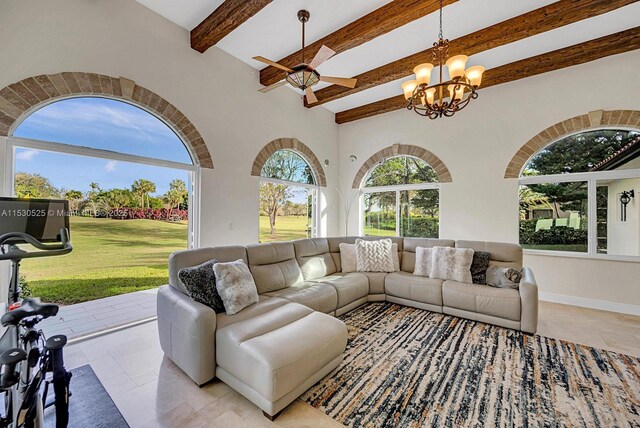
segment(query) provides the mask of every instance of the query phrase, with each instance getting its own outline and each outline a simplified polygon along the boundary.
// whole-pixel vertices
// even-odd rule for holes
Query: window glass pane
[[[636,132],[612,130],[596,130],[568,136],[537,153],[525,167],[522,176],[559,174],[584,172],[617,169],[620,162],[625,161],[628,153],[622,153],[623,156],[611,156],[616,154],[620,155],[619,151],[637,139],[640,133]]]
[[[435,189],[427,189],[423,190],[400,191],[400,236],[407,237],[418,237],[437,238],[439,230],[439,190]]]
[[[311,237],[313,236],[312,208],[314,204],[313,190],[302,187],[290,185],[276,184],[268,182],[260,182],[260,201],[259,238],[260,242],[283,241]]]
[[[365,193],[364,197],[364,204],[363,208],[364,218],[364,232],[365,236],[396,236],[396,192]]]
[[[388,159],[383,163],[372,170],[365,184],[365,187],[374,187],[396,185],[426,183],[439,181],[437,175],[433,168],[423,160],[407,156],[401,156]]]
[[[19,137],[113,151],[128,154],[192,164],[189,153],[180,139],[166,124],[151,114],[139,108],[124,102],[109,99],[93,97],[84,97],[62,100],[45,106],[33,113],[22,122],[13,135]]]
[[[597,192],[598,253],[614,255],[640,256],[640,203],[637,198],[640,190],[640,178],[633,179],[603,180],[597,182]]]
[[[307,184],[315,184],[315,180],[311,169],[305,160],[298,154],[292,151],[286,150],[280,150],[272,154],[262,168],[261,173],[262,177],[282,180]]]
[[[587,182],[569,182],[565,183],[534,184],[520,186],[519,194],[520,202],[520,244],[525,248],[530,249],[584,252],[588,252],[588,223]]]

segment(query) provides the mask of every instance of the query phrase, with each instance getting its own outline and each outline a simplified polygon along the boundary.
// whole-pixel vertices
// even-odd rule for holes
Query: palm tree
[[[144,179],[137,179],[133,184],[131,189],[133,193],[139,196],[141,201],[141,208],[144,209],[145,207],[145,199],[146,197],[148,207],[149,205],[148,197],[150,193],[154,193],[156,190],[156,185],[152,181]]]

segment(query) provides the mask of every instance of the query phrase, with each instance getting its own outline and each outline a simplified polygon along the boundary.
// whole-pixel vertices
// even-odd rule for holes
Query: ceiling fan
[[[282,86],[288,83],[292,86],[303,91],[307,99],[307,103],[312,104],[318,102],[312,87],[321,81],[350,88],[354,88],[357,82],[356,78],[348,78],[324,76],[320,75],[316,70],[321,64],[329,59],[336,54],[333,50],[324,45],[318,51],[309,64],[305,63],[305,25],[308,21],[310,17],[310,13],[305,10],[300,10],[297,14],[298,19],[302,24],[302,63],[291,68],[270,60],[261,56],[252,57],[253,59],[264,63],[282,70],[287,73],[282,80],[269,86],[259,89],[259,91],[265,93]]]

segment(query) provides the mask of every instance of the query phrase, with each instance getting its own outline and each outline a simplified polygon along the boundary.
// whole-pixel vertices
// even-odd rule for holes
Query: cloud
[[[108,160],[104,166],[104,170],[108,172],[111,172],[115,170],[116,169],[117,161],[112,160]]]
[[[18,160],[27,161],[31,161],[34,157],[40,153],[38,150],[30,149],[24,149],[19,151],[16,155],[16,159]]]

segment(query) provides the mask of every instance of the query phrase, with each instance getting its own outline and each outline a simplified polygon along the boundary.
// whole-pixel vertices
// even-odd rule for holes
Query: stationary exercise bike
[[[44,304],[29,298],[20,301],[19,269],[21,260],[28,258],[48,257],[66,254],[72,251],[68,228],[62,228],[59,235],[60,243],[45,243],[26,233],[18,232],[10,232],[0,236],[0,260],[11,260],[11,278],[8,291],[7,310],[0,319],[0,324],[6,329],[0,340],[0,393],[4,395],[4,413],[0,418],[0,428],[39,428],[44,426],[44,409],[55,404],[56,428],[67,428],[69,417],[68,407],[70,394],[69,389],[71,374],[64,369],[63,349],[67,342],[66,335],[57,335],[47,338],[42,331],[36,328],[37,324],[44,319],[57,315],[59,307],[53,304]],[[49,386],[53,384],[54,400],[47,402]],[[27,244],[38,251],[26,251],[17,244]]]

